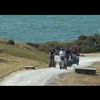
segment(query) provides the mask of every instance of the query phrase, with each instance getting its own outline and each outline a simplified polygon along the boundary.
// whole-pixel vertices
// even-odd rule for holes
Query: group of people
[[[60,68],[66,68],[67,70],[67,66],[72,66],[72,64],[76,64],[79,65],[79,56],[80,54],[79,53],[80,51],[78,47],[76,46],[72,46],[68,48],[60,48],[59,54],[60,58],[60,63],[59,61]],[[56,66],[55,61],[55,59],[56,49],[54,49],[52,48],[49,52],[50,61],[49,66],[50,67],[55,67]]]

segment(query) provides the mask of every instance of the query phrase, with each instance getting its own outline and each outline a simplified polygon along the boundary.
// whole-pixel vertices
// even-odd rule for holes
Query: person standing
[[[59,53],[59,54],[61,61],[64,61],[65,55],[63,48],[62,47]]]
[[[77,63],[75,64],[79,65],[79,58],[80,52],[79,54],[80,51],[78,47],[79,46],[73,46],[72,53],[73,63]]]
[[[65,68],[66,62],[65,61],[66,53],[65,55],[65,51],[62,47],[59,53],[60,59],[61,60],[60,64],[60,68]],[[67,68],[67,67],[66,66],[66,68]]]
[[[68,47],[65,51],[65,52],[67,63],[68,65],[69,59],[70,55],[71,57],[71,52],[69,48]]]
[[[79,64],[79,62],[80,50],[78,46],[75,47],[76,55],[76,62],[78,66]]]
[[[49,51],[49,55],[50,59],[49,67],[55,67],[55,59],[54,61],[55,55],[55,51],[52,47]]]

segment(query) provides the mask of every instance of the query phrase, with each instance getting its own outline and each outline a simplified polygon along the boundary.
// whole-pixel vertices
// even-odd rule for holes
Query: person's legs
[[[77,61],[77,65],[79,65],[79,57],[78,55],[76,59]]]
[[[52,57],[50,55],[50,60],[49,67],[53,66],[52,65]]]
[[[52,63],[53,67],[55,67],[55,61],[53,56]]]
[[[68,66],[70,66],[71,68],[73,61],[72,55],[69,55],[68,60]]]
[[[51,67],[55,67],[55,63],[54,56],[50,57],[50,62],[49,66]]]
[[[69,55],[66,56],[67,61],[67,65],[69,60]]]
[[[51,67],[52,60],[50,59],[49,67]]]
[[[61,61],[64,61],[64,56],[62,56],[61,59]]]
[[[67,69],[67,57],[65,55],[64,60],[64,68]]]
[[[65,61],[64,57],[65,56],[61,57],[62,68],[64,68],[65,63],[64,59]]]
[[[62,61],[62,57],[60,57],[60,61]]]

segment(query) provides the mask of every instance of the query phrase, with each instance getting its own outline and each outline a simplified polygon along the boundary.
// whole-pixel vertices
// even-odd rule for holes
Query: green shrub
[[[96,52],[96,49],[95,48],[84,45],[82,45],[81,48],[81,52],[84,53],[89,53]]]
[[[80,35],[78,39],[80,40],[84,40],[88,38],[86,37],[88,36],[82,35],[81,36]]]

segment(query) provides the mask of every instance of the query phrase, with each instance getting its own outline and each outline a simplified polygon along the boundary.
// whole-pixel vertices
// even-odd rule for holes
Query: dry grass
[[[99,86],[100,84],[100,62],[97,62],[93,64],[92,67],[95,67],[97,71],[97,74],[95,75],[87,75],[74,73],[70,73],[59,75],[59,78],[57,78],[50,83],[52,85],[64,86],[62,85],[67,86]]]
[[[0,40],[0,78],[1,78],[15,71],[21,70],[25,69],[25,66],[32,66],[37,68],[38,70],[38,68],[47,67],[48,65],[48,54],[47,54],[43,52],[38,51],[31,47],[25,44],[20,43],[16,43],[16,45],[9,45],[5,42],[8,42],[4,40]],[[26,50],[25,48],[29,48],[31,50]]]
[[[27,66],[32,66],[36,67],[36,69],[44,67],[47,67],[48,65],[42,62],[29,59],[23,58],[18,57],[9,55],[7,54],[0,54],[0,78],[1,78],[10,73],[15,71],[24,69],[26,65]]]
[[[23,58],[32,60],[36,60],[41,62],[48,63],[49,62],[48,58],[48,54],[44,52],[36,50],[36,49],[29,46],[25,44],[19,43],[18,45],[18,43],[15,45],[10,45],[5,43],[7,42],[1,41],[0,42],[0,54],[6,54],[14,56]],[[25,48],[29,48],[31,50],[26,50]]]

